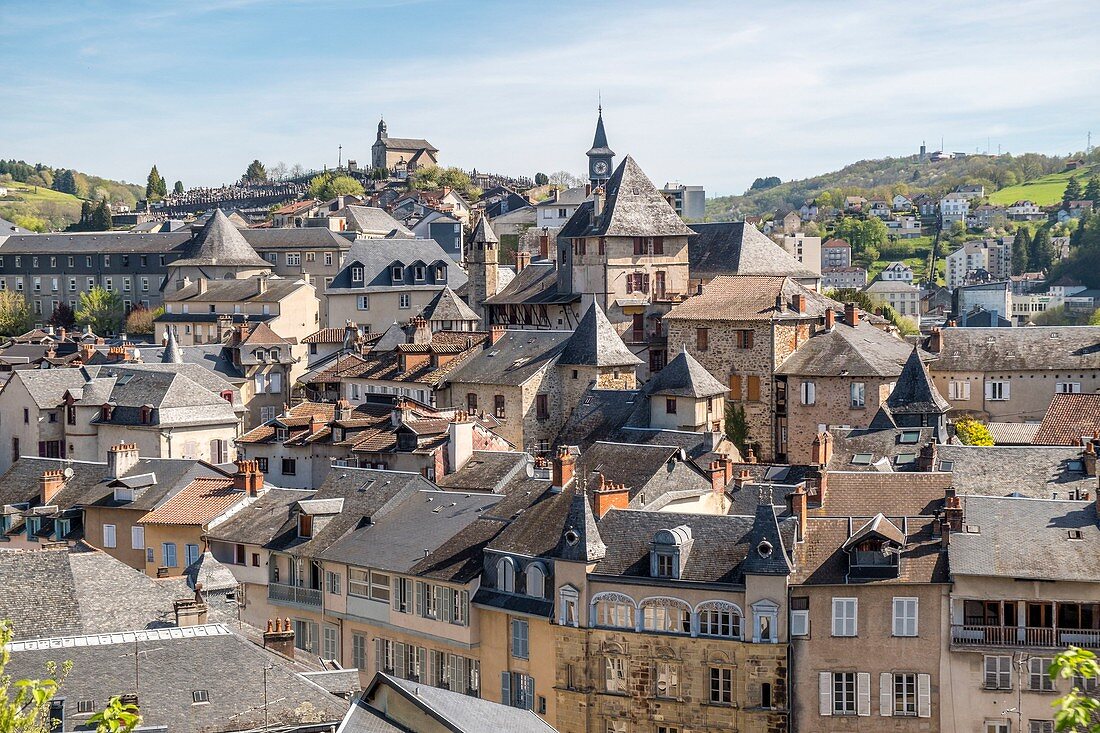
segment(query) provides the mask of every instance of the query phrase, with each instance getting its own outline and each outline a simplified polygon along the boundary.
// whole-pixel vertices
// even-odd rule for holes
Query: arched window
[[[636,605],[633,599],[623,594],[609,592],[596,595],[592,600],[592,625],[613,628],[622,628],[631,629],[635,628],[635,613]]]
[[[541,563],[535,562],[528,566],[526,570],[526,595],[538,598],[545,598],[546,594],[545,581],[546,583],[546,573],[544,568]]]
[[[579,623],[577,608],[578,610],[579,592],[573,585],[565,585],[560,588],[559,593],[559,623],[563,626],[577,627]]]
[[[681,634],[691,634],[691,609],[687,603],[679,599],[662,597],[645,599],[641,602],[642,614],[642,626],[644,630],[660,633]]]
[[[714,601],[702,602],[696,609],[698,617],[698,635],[717,637],[739,639],[742,633],[742,613],[737,605],[726,601]]]
[[[505,557],[498,560],[496,567],[496,589],[504,592],[513,593],[515,589],[515,564],[511,557]]]

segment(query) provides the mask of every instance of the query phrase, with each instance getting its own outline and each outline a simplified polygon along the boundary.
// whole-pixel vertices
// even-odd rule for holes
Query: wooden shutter
[[[729,377],[729,383],[730,397],[732,400],[739,401],[742,399],[742,380],[740,374],[731,374]]]
[[[819,672],[819,711],[821,716],[832,716],[832,673],[828,672]]]
[[[993,384],[989,381],[985,381],[985,400],[993,400]]]
[[[753,375],[749,375],[747,381],[747,397],[748,401],[760,401],[760,377]]]
[[[754,330],[745,330],[743,333],[743,348],[749,349],[753,349],[753,342]]]
[[[860,672],[856,674],[857,680],[857,716],[870,716],[870,673]]]
[[[511,705],[511,685],[510,672],[505,671],[501,673],[501,701],[503,705]]]
[[[917,703],[918,717],[927,718],[931,717],[930,674],[917,674]]]
[[[880,676],[880,716],[892,716],[893,706],[893,675],[888,672],[882,672]]]

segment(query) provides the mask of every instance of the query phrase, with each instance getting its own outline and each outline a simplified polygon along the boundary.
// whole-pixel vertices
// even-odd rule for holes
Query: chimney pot
[[[859,311],[857,307],[854,303],[845,303],[845,321],[851,326],[857,326],[859,323]]]
[[[560,491],[573,480],[575,468],[575,458],[567,446],[560,446],[552,462],[552,484],[553,488]]]
[[[831,331],[834,329],[835,321],[835,312],[831,307],[826,309],[825,316],[825,322],[824,327],[826,331]]]

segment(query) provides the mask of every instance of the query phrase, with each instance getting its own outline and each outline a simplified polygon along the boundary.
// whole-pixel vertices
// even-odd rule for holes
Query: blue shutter
[[[511,690],[511,682],[510,673],[506,671],[501,673],[502,685],[501,700],[504,705],[512,705]]]

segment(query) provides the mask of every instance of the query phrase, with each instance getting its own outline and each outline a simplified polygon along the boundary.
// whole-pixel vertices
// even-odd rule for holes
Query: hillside
[[[30,229],[63,229],[80,221],[81,203],[85,200],[96,202],[105,198],[111,203],[133,207],[145,191],[143,186],[96,176],[71,169],[52,167],[41,163],[31,164],[21,160],[0,159],[0,186],[9,189],[8,195],[0,198],[0,216]]]
[[[762,215],[783,207],[797,208],[810,199],[825,205],[842,204],[844,196],[904,193],[910,196],[926,193],[939,197],[961,184],[982,183],[990,190],[997,190],[1035,180],[1062,171],[1066,158],[1028,153],[1022,155],[978,156],[934,162],[924,161],[917,156],[859,161],[836,171],[797,181],[790,181],[768,189],[747,192],[743,195],[707,199],[707,220],[732,220],[755,215]],[[1100,156],[1095,151],[1092,156],[1100,161]]]
[[[63,193],[41,186],[35,186],[23,183],[13,182],[11,183],[0,183],[0,187],[7,189],[7,194],[0,197],[0,217],[28,229],[36,230],[63,229],[80,220],[82,200],[71,194]]]
[[[990,202],[994,204],[1008,205],[1025,198],[1041,206],[1052,205],[1061,201],[1070,177],[1076,177],[1083,189],[1092,175],[1100,175],[1100,163],[1096,163],[1074,171],[1062,171],[1001,189],[989,195]]]

